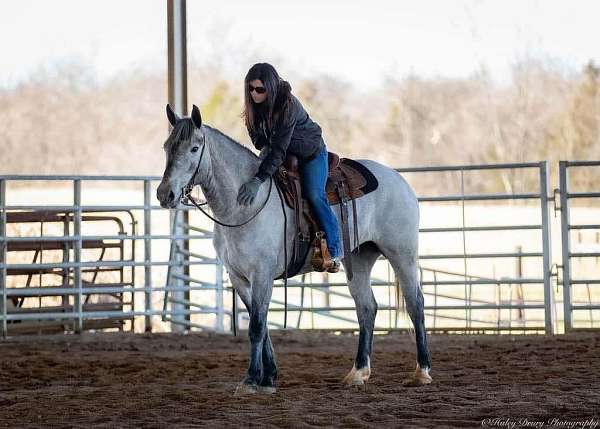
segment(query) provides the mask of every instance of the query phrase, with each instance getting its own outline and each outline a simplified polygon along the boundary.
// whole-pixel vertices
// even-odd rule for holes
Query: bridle
[[[270,197],[273,181],[272,177],[269,177],[270,180],[269,185],[269,191],[260,209],[251,217],[244,222],[239,224],[230,224],[219,221],[203,210],[201,206],[208,204],[208,202],[198,203],[191,194],[195,180],[200,168],[206,144],[205,137],[203,137],[203,142],[200,157],[194,173],[188,182],[182,189],[182,195],[180,203],[189,207],[194,206],[200,210],[204,214],[219,225],[229,227],[239,227],[248,223],[256,217],[264,208]],[[188,204],[189,200],[193,204]]]

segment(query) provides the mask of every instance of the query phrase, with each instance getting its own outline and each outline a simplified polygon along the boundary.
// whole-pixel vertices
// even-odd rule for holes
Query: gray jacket
[[[325,146],[322,136],[321,127],[311,119],[300,102],[294,95],[290,94],[291,100],[287,117],[280,123],[275,125],[271,134],[264,124],[261,131],[256,133],[249,131],[250,138],[255,147],[261,151],[261,155],[265,153],[256,175],[259,180],[263,181],[273,174],[283,162],[288,152],[297,156],[300,161],[311,159]],[[268,146],[270,150],[262,151]]]

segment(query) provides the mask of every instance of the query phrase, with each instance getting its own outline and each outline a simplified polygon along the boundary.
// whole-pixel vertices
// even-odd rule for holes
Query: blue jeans
[[[338,221],[328,201],[325,190],[328,173],[328,152],[325,145],[317,156],[308,162],[304,161],[299,161],[299,167],[302,184],[302,191],[305,197],[309,202],[315,214],[326,237],[328,249],[332,257],[341,256],[341,250]]]

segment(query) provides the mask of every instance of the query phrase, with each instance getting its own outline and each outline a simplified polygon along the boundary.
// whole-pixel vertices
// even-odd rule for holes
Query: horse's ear
[[[170,105],[171,104],[167,104],[166,107],[166,113],[169,121],[172,126],[175,126],[178,121],[179,121],[179,117],[177,115],[173,110]]]
[[[199,108],[195,105],[193,105],[193,107],[191,117],[193,124],[194,122],[195,127],[199,129],[201,128],[202,122],[201,116]]]

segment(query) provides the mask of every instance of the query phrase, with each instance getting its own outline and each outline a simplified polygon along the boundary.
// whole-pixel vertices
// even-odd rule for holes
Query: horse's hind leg
[[[371,270],[380,253],[376,246],[372,242],[368,242],[361,245],[359,254],[351,253],[353,272],[353,278],[349,283],[350,292],[355,302],[359,325],[359,340],[358,349],[353,368],[342,381],[348,385],[362,385],[367,381],[370,376],[370,357],[372,349],[373,333],[375,318],[377,311],[377,304],[370,285],[370,278]]]
[[[424,321],[424,300],[418,277],[417,259],[409,256],[411,252],[403,251],[397,252],[384,250],[385,255],[395,270],[396,275],[400,282],[408,313],[412,321],[415,331],[417,354],[417,366],[414,374],[404,384],[415,386],[431,383],[432,379],[429,374],[431,366],[431,361],[427,343],[427,338]]]

